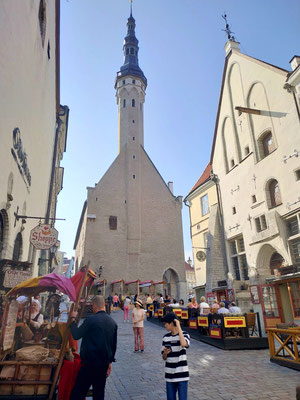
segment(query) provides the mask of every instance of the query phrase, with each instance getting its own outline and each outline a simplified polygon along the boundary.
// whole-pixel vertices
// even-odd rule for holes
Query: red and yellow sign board
[[[208,317],[203,316],[199,316],[198,319],[198,326],[204,327],[208,327]]]
[[[227,328],[242,328],[246,327],[246,322],[245,317],[241,316],[243,317],[224,317],[224,327]]]
[[[154,310],[154,305],[150,305],[148,308],[149,311],[153,312]]]
[[[188,319],[188,310],[182,310],[181,313],[181,318],[184,319]]]
[[[222,335],[221,330],[220,328],[210,328],[209,333],[210,337],[218,339],[222,339]]]
[[[195,319],[190,319],[189,322],[189,328],[192,329],[197,329],[197,320]]]
[[[158,316],[162,317],[163,315],[163,309],[158,309]]]
[[[182,311],[181,309],[173,309],[173,312],[178,316],[176,317],[181,317]]]
[[[155,312],[154,313],[154,317],[157,318],[158,318],[158,314],[159,315],[157,311]]]

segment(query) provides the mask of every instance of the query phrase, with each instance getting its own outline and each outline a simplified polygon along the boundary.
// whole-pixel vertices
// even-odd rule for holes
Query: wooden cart
[[[16,307],[15,295],[26,295],[31,300],[31,296],[47,291],[54,291],[58,287],[40,287],[26,286],[26,281],[24,286],[24,282],[13,289],[8,294],[6,298],[6,303],[4,311],[2,329],[0,339],[0,379],[0,400],[13,399],[23,400],[28,399],[45,399],[50,400],[57,399],[57,382],[66,352],[70,334],[70,317],[72,310],[77,311],[81,303],[81,308],[79,311],[79,320],[83,312],[86,299],[90,292],[91,287],[96,276],[89,267],[89,263],[77,273],[82,275],[76,277],[77,286],[74,287],[74,292],[76,296],[71,306],[67,322],[65,324],[64,334],[57,350],[58,354],[58,358],[53,360],[39,362],[35,361],[26,361],[8,360],[12,356],[13,341],[12,334],[15,330],[16,314],[9,312],[11,307]],[[81,301],[84,286],[87,286],[86,295],[83,302]],[[49,342],[47,339],[41,346],[49,347]],[[63,290],[60,284],[59,290],[67,295]]]

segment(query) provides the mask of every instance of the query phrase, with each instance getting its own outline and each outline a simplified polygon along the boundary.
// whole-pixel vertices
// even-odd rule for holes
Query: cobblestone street
[[[224,351],[191,339],[191,346],[188,352],[188,359],[190,372],[189,393],[188,400],[206,400],[210,399],[217,400],[265,400],[269,399],[276,400],[295,400],[295,386],[300,383],[300,374],[296,371],[270,363],[268,350],[236,351]],[[166,399],[164,375],[164,363],[160,355],[162,335],[166,332],[163,328],[149,322],[145,322],[145,353],[134,353],[132,328],[130,323],[122,323],[123,312],[119,311],[111,315],[119,325],[118,332],[118,348],[116,356],[117,362],[113,364],[112,375],[107,379],[106,392],[106,400],[128,399],[137,400],[155,400]]]

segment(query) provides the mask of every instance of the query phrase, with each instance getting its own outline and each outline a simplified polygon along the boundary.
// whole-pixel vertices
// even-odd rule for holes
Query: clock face
[[[205,252],[201,251],[199,251],[196,253],[196,257],[198,261],[202,261],[201,262],[206,260],[206,256]]]

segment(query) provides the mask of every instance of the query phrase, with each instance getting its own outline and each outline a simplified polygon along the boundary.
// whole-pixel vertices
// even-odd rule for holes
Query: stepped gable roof
[[[210,174],[212,170],[212,166],[209,162],[204,171],[198,180],[189,193],[190,194],[204,183],[210,179]]]

